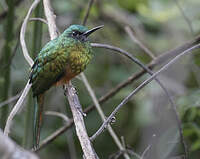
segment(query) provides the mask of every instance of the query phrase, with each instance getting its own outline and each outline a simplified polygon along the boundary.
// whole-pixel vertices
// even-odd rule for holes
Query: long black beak
[[[97,30],[102,28],[104,25],[100,25],[102,26],[98,26],[87,31],[82,34],[83,36],[87,37],[91,34]]]

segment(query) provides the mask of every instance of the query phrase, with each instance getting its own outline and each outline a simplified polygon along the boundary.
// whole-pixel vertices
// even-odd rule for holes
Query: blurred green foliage
[[[115,45],[128,51],[144,63],[150,62],[151,58],[139,47],[132,41],[123,28],[127,25],[132,27],[136,33],[137,37],[157,56],[182,44],[198,35],[200,31],[200,27],[199,0],[189,0],[191,1],[178,0],[186,15],[189,19],[193,28],[195,35],[192,35],[186,21],[174,1],[160,0],[111,0],[109,1],[104,0],[100,1],[96,1],[92,7],[87,25],[90,28],[104,23],[104,29],[94,34],[91,38],[91,42],[105,43]],[[155,82],[151,83],[134,96],[116,115],[116,121],[112,126],[119,137],[124,136],[126,145],[140,155],[148,145],[152,145],[146,154],[146,158],[162,159],[182,155],[184,150],[180,143],[177,125],[174,115],[167,99],[162,90]],[[176,103],[183,124],[184,136],[190,152],[190,158],[195,159],[199,159],[200,153],[200,100],[199,51],[195,51],[194,56],[185,56],[161,75],[160,79],[171,93]],[[108,50],[94,48],[95,56],[92,62],[88,67],[85,73],[97,96],[100,97],[121,82],[126,80],[129,76],[141,70],[138,66],[120,55]],[[24,58],[20,46],[17,47],[17,52],[13,52],[18,40],[18,35],[21,24],[32,2],[31,0],[23,0],[20,4],[15,6],[14,33],[14,38],[10,44],[13,56],[10,65],[11,70],[10,74],[11,78],[9,93],[10,98],[20,92],[24,87],[28,79],[30,68]],[[71,24],[81,24],[86,11],[88,0],[58,0],[52,1],[52,6],[57,16],[56,20],[60,33]],[[75,144],[75,149],[77,158],[82,158],[82,152],[73,127],[39,152],[39,156],[44,159],[63,158],[72,158],[70,154],[71,142],[68,135],[72,134],[71,138]],[[71,113],[61,87],[57,88],[53,87],[46,93],[45,109],[64,113],[71,118]],[[106,130],[94,141],[94,147],[100,158],[107,158],[119,150]],[[11,132],[11,136],[17,143],[21,145],[24,137],[26,124],[25,125],[26,114],[32,105],[30,101],[26,101],[19,115],[16,116]],[[107,116],[126,96],[148,76],[144,75],[138,80],[124,88],[108,101],[101,106]],[[63,125],[63,121],[56,117],[45,115],[44,124],[42,130],[42,139],[46,138],[50,134]],[[93,103],[83,83],[79,79],[74,79],[73,82],[77,89],[82,106],[85,108]],[[91,135],[98,129],[101,124],[101,120],[97,112],[93,111],[86,116],[85,121],[89,135]],[[37,31],[33,31],[36,22],[29,22],[26,33],[26,39],[27,47],[31,55],[38,52],[32,52],[34,43],[39,41],[33,38]],[[6,18],[2,18],[0,22],[0,60],[6,52],[2,51],[6,43],[5,38],[6,36],[3,27],[6,22]],[[49,40],[48,27],[42,23],[41,38],[41,47]],[[0,15],[6,10],[1,1],[0,6]],[[4,78],[0,75],[0,88],[3,87]],[[7,68],[0,66],[0,73]],[[32,134],[28,134],[28,138],[32,139]],[[28,148],[32,148],[29,142]],[[12,107],[14,103],[9,105]]]

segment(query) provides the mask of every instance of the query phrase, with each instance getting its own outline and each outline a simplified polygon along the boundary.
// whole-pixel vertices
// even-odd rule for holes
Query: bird
[[[89,39],[88,40],[89,35],[103,27],[103,25],[99,26],[89,29],[82,25],[75,25],[70,26],[60,35],[56,38],[48,42],[41,50],[38,54],[34,61],[34,63],[31,69],[29,78],[29,82],[31,86],[35,103],[35,116],[36,120],[34,120],[34,143],[33,147],[38,149],[40,138],[40,131],[42,123],[42,116],[44,100],[44,96],[45,92],[53,86],[57,86],[67,84],[71,79],[75,77],[79,74],[84,71],[91,60],[93,56],[93,51]]]

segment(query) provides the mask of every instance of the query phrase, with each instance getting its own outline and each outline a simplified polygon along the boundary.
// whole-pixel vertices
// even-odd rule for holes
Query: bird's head
[[[96,28],[88,29],[87,27],[80,25],[72,25],[68,27],[63,33],[63,35],[74,39],[83,42],[87,41],[89,35],[99,29],[103,27],[103,25],[95,27]]]

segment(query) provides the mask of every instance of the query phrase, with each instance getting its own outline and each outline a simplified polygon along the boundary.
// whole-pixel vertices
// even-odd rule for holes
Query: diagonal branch
[[[192,35],[194,35],[194,29],[193,29],[191,20],[186,16],[188,15],[186,15],[184,10],[179,2],[179,0],[175,0],[176,5],[182,15],[185,20],[185,21],[187,24],[189,28]]]
[[[96,96],[89,83],[85,75],[82,72],[81,76],[84,83],[93,101],[98,113],[99,113],[100,116],[103,122],[106,120],[106,117],[102,109],[101,108],[101,107]],[[124,146],[121,143],[118,137],[115,132],[112,128],[110,124],[108,126],[108,130],[111,136],[116,144],[120,150],[121,151],[125,152],[126,151]],[[126,159],[130,159],[130,158],[127,153],[123,153],[123,154]]]
[[[87,21],[90,11],[91,8],[94,1],[95,0],[90,0],[88,4],[88,7],[85,15],[84,18],[82,25],[85,25]]]
[[[6,125],[4,131],[4,133],[7,137],[10,131],[10,129],[12,122],[13,119],[16,114],[21,107],[23,102],[27,95],[31,87],[30,83],[29,85],[29,79],[28,81],[22,93],[22,94],[12,110],[8,117],[7,122],[6,120]]]
[[[178,112],[177,112],[175,103],[171,96],[170,95],[170,94],[163,84],[155,77],[155,78],[160,85],[162,89],[163,89],[167,96],[169,100],[172,107],[173,113],[175,114],[175,118],[178,125],[179,133],[182,145],[183,145],[184,151],[185,156],[187,156],[188,152],[186,144],[184,140],[183,133],[182,135],[183,129],[182,131],[182,126],[178,124],[181,124],[181,120],[179,118]],[[130,27],[126,26],[128,27],[125,27],[125,29],[128,34],[133,41],[135,40],[133,39],[136,39],[136,43],[145,51],[148,51],[146,52],[151,55],[155,55],[152,52],[141,43],[139,42],[141,41],[137,40],[138,39],[134,37],[133,32],[132,32]],[[155,59],[155,57],[154,56],[151,58]],[[152,75],[152,73],[150,70],[150,74]]]
[[[36,155],[30,152],[25,150],[20,147],[9,138],[3,134],[1,130],[0,131],[0,151],[1,159],[39,159]]]
[[[146,80],[135,89],[120,103],[114,110],[107,119],[101,126],[98,130],[91,138],[91,140],[95,139],[97,136],[101,134],[105,127],[107,127],[107,126],[118,111],[121,107],[129,101],[133,95],[134,95],[144,87],[150,82],[157,76],[164,71],[172,64],[181,57],[187,53],[191,52],[191,51],[200,47],[200,44],[198,44],[194,46],[189,49],[185,50],[185,51],[178,55],[173,59],[165,65],[159,70],[155,73],[149,78]],[[186,157],[187,159],[187,156]]]
[[[8,104],[13,102],[19,98],[21,94],[21,92],[16,95],[12,97],[7,100],[0,103],[0,108]]]
[[[125,30],[130,37],[132,41],[134,41],[144,52],[145,53],[153,59],[155,59],[156,58],[152,51],[145,46],[137,37],[135,33],[133,33],[133,32],[129,26],[127,26],[126,25]]]

